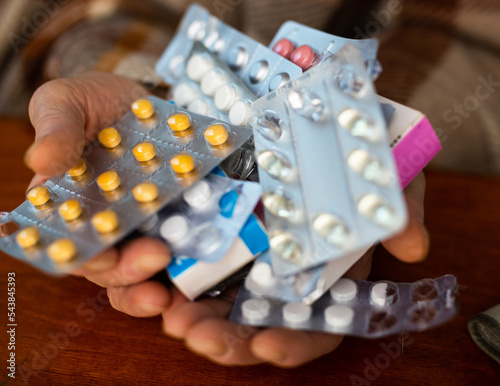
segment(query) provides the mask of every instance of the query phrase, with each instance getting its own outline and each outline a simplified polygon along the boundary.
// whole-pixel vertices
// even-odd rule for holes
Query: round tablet
[[[230,85],[224,85],[217,89],[215,94],[214,101],[215,104],[218,109],[224,111],[228,111],[233,104],[236,100],[237,96],[237,92],[234,86]]]
[[[109,127],[100,131],[98,135],[98,139],[99,141],[104,147],[109,148],[114,148],[121,144],[121,136],[119,132],[114,128],[113,127]]]
[[[40,238],[40,234],[38,228],[34,226],[30,226],[19,231],[16,236],[16,240],[18,244],[21,248],[26,249],[30,248],[34,246],[39,242]]]
[[[142,120],[143,119],[147,119],[153,116],[154,114],[154,107],[151,101],[147,99],[139,99],[134,102],[131,107],[132,111],[136,116],[138,118]]]
[[[222,73],[218,71],[214,70],[209,70],[203,77],[201,84],[201,89],[203,93],[209,96],[214,96],[218,88],[222,86],[226,81]]]
[[[178,243],[187,237],[189,232],[189,224],[185,216],[181,215],[172,215],[163,222],[160,228],[160,235],[168,242],[172,244]]]
[[[330,326],[335,327],[344,327],[350,325],[354,317],[354,313],[353,309],[347,306],[343,305],[333,305],[328,307],[324,311],[324,316],[325,320]]]
[[[225,126],[221,124],[214,124],[207,127],[204,132],[204,138],[210,145],[215,146],[219,146],[225,144],[229,136],[228,132]]]
[[[171,166],[173,171],[178,174],[183,174],[191,172],[195,169],[196,165],[194,160],[193,157],[187,154],[179,154],[175,156],[170,160],[170,164]]]
[[[295,64],[299,66],[304,71],[309,69],[315,57],[315,54],[311,47],[307,45],[302,45],[293,51],[290,56],[290,60]]]
[[[182,83],[175,87],[173,94],[173,100],[177,105],[182,106],[186,106],[196,98],[198,94],[194,88],[184,83]]]
[[[310,319],[312,312],[312,307],[303,303],[287,303],[283,308],[283,317],[285,321],[289,323],[298,324],[303,323]]]
[[[208,58],[204,56],[199,54],[194,54],[188,61],[186,65],[186,73],[189,78],[195,81],[199,82],[206,73],[208,71],[213,67],[213,62]]]
[[[72,240],[68,238],[63,238],[55,241],[50,244],[47,248],[47,254],[54,262],[59,263],[64,263],[69,261],[73,259],[77,252],[76,246]]]
[[[271,266],[268,263],[260,262],[255,264],[252,268],[250,272],[250,278],[257,284],[262,287],[269,287],[274,283],[275,279]]]
[[[121,180],[117,172],[115,171],[108,171],[103,173],[98,177],[96,181],[100,189],[105,192],[109,192],[114,190],[118,188],[121,184]]]
[[[184,191],[183,196],[184,200],[192,207],[198,209],[202,209],[206,207],[210,200],[212,194],[212,190],[209,183],[205,180],[199,180],[193,184],[186,190]]]
[[[290,57],[295,48],[293,43],[289,40],[285,38],[284,38],[282,39],[281,39],[273,46],[272,50],[278,54],[279,55],[287,59],[290,59]]]
[[[87,166],[84,160],[82,159],[80,159],[71,169],[67,171],[67,174],[72,177],[78,177],[82,175],[86,172],[87,168]]]
[[[150,142],[141,142],[134,147],[132,151],[134,156],[138,162],[145,162],[150,161],[156,156],[157,152],[155,146]]]
[[[71,221],[77,219],[82,213],[82,209],[81,205],[79,201],[75,199],[69,199],[63,203],[59,206],[58,211],[61,217],[66,221]]]
[[[118,225],[119,225],[119,221],[118,217],[114,211],[110,209],[96,213],[92,218],[91,221],[92,226],[95,228],[98,233],[103,234],[112,232],[117,229]]]
[[[203,115],[207,115],[209,112],[209,108],[208,104],[204,101],[200,99],[197,98],[188,104],[187,109],[195,113]]]
[[[31,204],[32,203],[35,206],[40,206],[46,204],[50,199],[50,192],[47,187],[46,187],[42,185],[37,185],[33,187],[27,192],[27,198]]]
[[[351,279],[341,278],[331,287],[330,291],[330,295],[333,300],[340,302],[348,302],[356,297],[357,293],[357,286],[355,282]]]
[[[246,319],[255,321],[264,319],[270,315],[271,305],[269,301],[265,299],[253,298],[255,299],[248,299],[242,303],[241,307],[242,315]]]
[[[180,132],[186,130],[191,127],[191,122],[190,118],[187,114],[183,113],[177,113],[172,115],[167,119],[167,123],[171,130],[175,132]]]
[[[248,122],[249,117],[251,108],[249,103],[240,100],[236,100],[231,107],[228,114],[230,123],[239,126],[245,126]]]
[[[142,203],[146,203],[151,202],[157,199],[159,194],[157,185],[150,181],[146,181],[134,187],[132,191],[133,196],[136,201]]]

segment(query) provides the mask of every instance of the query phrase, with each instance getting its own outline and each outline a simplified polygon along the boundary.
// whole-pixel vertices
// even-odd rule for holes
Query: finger
[[[236,324],[220,318],[209,318],[201,321],[194,325],[188,332],[185,341],[187,347],[196,353],[206,357],[215,363],[226,365],[250,365],[264,362],[263,360],[254,355],[250,348],[251,338],[257,331],[255,328]]]
[[[169,306],[170,300],[170,296],[166,287],[160,283],[152,281],[147,281],[136,285],[120,287],[113,287],[107,288],[108,297],[113,308],[119,311],[135,317],[151,317],[159,315]]]
[[[407,227],[401,234],[382,243],[387,250],[393,255],[402,261],[410,263],[422,261],[427,255],[429,248],[430,241],[428,232],[423,223],[424,217],[425,176],[421,172],[408,186],[405,190],[405,196],[408,209],[409,218]]]
[[[35,174],[35,175],[32,179],[28,187],[28,190],[32,187],[36,185],[43,184],[47,181],[50,177],[39,175],[41,174]]]
[[[334,350],[341,342],[343,336],[322,333],[293,330],[282,328],[273,328],[257,333],[253,338],[251,342],[251,350],[254,355],[264,361],[268,361],[280,367],[291,367],[298,366],[324,355]]]
[[[115,248],[110,248],[97,256],[86,262],[83,266],[76,269],[76,270],[71,273],[76,276],[86,276],[99,273],[105,272],[109,272],[115,268],[118,264],[119,260],[119,251]]]
[[[118,262],[112,269],[104,270],[99,267],[96,270],[93,260],[84,265],[78,273],[84,276],[89,280],[103,287],[113,287],[126,286],[144,281],[165,268],[170,262],[170,254],[168,248],[159,240],[152,238],[143,237],[132,241],[125,245],[121,251],[121,255]]]
[[[344,277],[354,279],[362,280],[366,280],[370,272],[372,263],[372,259],[375,248],[376,247],[372,247],[344,274]]]
[[[136,99],[146,94],[145,90],[136,83],[125,78],[103,73],[92,73],[80,77],[69,79],[59,79],[44,84],[36,91],[31,100],[29,110],[30,118],[36,133],[35,142],[28,150],[25,156],[25,161],[27,165],[40,175],[48,177],[62,174],[74,165],[79,160],[87,140],[93,137],[99,128],[109,125],[123,115],[130,104]]]

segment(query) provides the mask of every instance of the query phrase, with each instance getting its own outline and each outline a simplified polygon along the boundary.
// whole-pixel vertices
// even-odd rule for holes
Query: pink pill
[[[311,47],[307,45],[302,45],[294,50],[290,56],[290,60],[295,64],[302,68],[303,71],[309,69],[315,57],[315,54]]]
[[[280,39],[274,46],[272,50],[281,56],[287,59],[289,59],[291,55],[295,48],[293,44],[289,39],[283,38],[284,39]]]

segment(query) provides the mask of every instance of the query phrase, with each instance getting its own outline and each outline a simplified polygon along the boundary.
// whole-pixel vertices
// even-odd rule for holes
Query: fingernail
[[[210,355],[215,355],[219,356],[225,354],[227,350],[227,346],[223,343],[212,340],[205,340],[191,339],[186,342],[187,346],[193,350],[201,354]]]
[[[286,360],[287,354],[285,351],[269,345],[260,343],[253,344],[253,350],[255,354],[259,357],[264,360],[275,362],[280,362]]]
[[[170,260],[169,256],[163,255],[143,255],[134,263],[134,268],[138,271],[145,273],[154,273],[166,267]]]
[[[117,265],[118,260],[115,254],[111,255],[112,254],[95,259],[91,260],[84,264],[83,268],[90,271],[97,272],[109,270],[113,268]]]
[[[142,303],[137,306],[141,309],[140,310],[147,314],[152,316],[161,314],[165,309],[165,307],[147,303]]]

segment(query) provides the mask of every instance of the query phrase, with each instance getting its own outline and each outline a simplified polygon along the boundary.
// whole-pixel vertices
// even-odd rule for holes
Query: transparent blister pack
[[[31,264],[44,271],[55,273],[67,273],[129,234],[193,183],[207,175],[217,165],[249,139],[252,133],[250,129],[227,124],[209,117],[191,113],[159,98],[151,97],[134,102],[132,110],[113,126],[100,130],[97,140],[87,146],[81,159],[63,176],[53,178],[43,185],[37,185],[28,191],[27,200],[12,212],[0,220],[2,224],[13,223],[20,229],[0,238],[0,249]],[[219,134],[215,145],[213,131],[225,134],[225,142],[221,143]]]
[[[176,82],[171,93],[172,100],[178,105],[184,107],[193,112],[214,117],[239,126],[246,126],[252,103],[256,97],[227,66],[222,63],[219,58],[199,42],[194,42],[192,51],[187,59],[185,69]]]
[[[267,47],[259,43],[213,16],[204,8],[195,4],[190,7],[185,14],[175,35],[171,42],[156,65],[156,72],[169,84],[176,85],[183,73],[194,42],[198,41],[220,58],[242,81],[256,96],[260,97],[274,90],[302,73],[301,68],[280,56]]]
[[[210,175],[194,183],[183,192],[181,196],[176,199],[157,214],[155,225],[144,234],[157,237],[166,241],[173,255],[210,262],[215,262],[221,259],[233,244],[246,221],[260,198],[262,191],[258,183],[233,180],[215,175]]]
[[[328,57],[335,53],[346,44],[352,45],[359,49],[368,72],[372,77],[377,77],[381,71],[381,67],[377,60],[377,55],[379,43],[377,39],[352,39],[344,38],[329,34],[301,24],[294,21],[286,21],[280,28],[272,40],[269,46],[272,50],[300,67],[305,71],[314,66],[320,63]]]
[[[254,102],[250,123],[253,129],[260,181],[263,187],[263,200],[272,253],[273,268],[278,275],[287,276],[369,246],[398,232],[404,228],[407,218],[406,207],[399,185],[387,137],[385,122],[371,83],[358,50],[347,44],[336,54],[281,88]]]
[[[317,300],[367,252],[367,248],[363,250],[352,252],[340,258],[331,261],[325,264],[305,270],[289,276],[280,276],[275,273],[271,263],[271,256],[269,251],[259,256],[251,268],[244,284],[246,289],[254,295],[289,302],[302,302],[306,304],[312,304]]]
[[[412,283],[396,283],[388,281],[370,282],[343,278],[336,282],[326,294],[312,305],[292,302],[288,303],[255,296],[252,296],[242,285],[229,319],[240,324],[258,326],[282,326],[294,329],[325,332],[334,334],[351,335],[366,338],[378,338],[399,333],[403,331],[423,331],[442,324],[450,320],[457,312],[455,293],[457,285],[455,276],[447,275],[434,279],[425,279]]]

